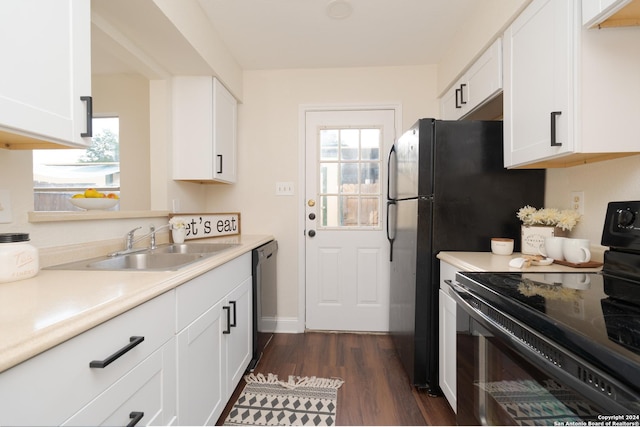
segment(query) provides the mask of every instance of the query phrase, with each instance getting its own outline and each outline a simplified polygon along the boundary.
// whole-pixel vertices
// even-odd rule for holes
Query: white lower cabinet
[[[230,314],[233,326],[229,329],[229,333],[224,335],[225,360],[226,364],[224,371],[226,375],[226,384],[225,403],[231,396],[235,388],[242,378],[251,359],[253,351],[253,340],[252,327],[253,323],[252,300],[252,281],[250,276],[239,286],[226,297],[226,305],[230,307]]]
[[[444,280],[455,280],[455,275],[458,269],[450,264],[440,261],[440,268],[439,312],[439,382],[443,393],[454,411],[457,412],[456,389],[456,309],[456,305],[455,301],[448,293],[448,286]]]
[[[137,425],[141,426],[152,425],[174,425],[176,421],[176,385],[175,341],[173,337],[169,342],[138,365],[112,386],[64,423],[65,426],[94,426]]]
[[[179,425],[213,425],[217,420],[217,415],[223,410],[224,404],[223,340],[224,322],[222,309],[223,301],[213,306],[194,322],[179,333],[177,337],[178,357],[178,402],[179,414],[178,421]]]
[[[65,423],[72,425],[128,424],[130,412],[145,412],[138,425],[171,423],[175,416],[175,387],[169,387],[175,380],[174,344],[175,326],[175,295],[173,290],[155,298],[34,357],[0,374],[0,425],[59,425]]]
[[[177,307],[178,329],[177,341],[178,391],[178,425],[214,425],[224,409],[227,402],[243,375],[250,361],[252,352],[252,309],[251,254],[249,253],[200,276],[177,288]]]
[[[243,375],[250,361],[252,353],[252,298],[251,253],[249,252],[179,286],[32,358],[0,374],[0,426],[74,425],[214,425]]]

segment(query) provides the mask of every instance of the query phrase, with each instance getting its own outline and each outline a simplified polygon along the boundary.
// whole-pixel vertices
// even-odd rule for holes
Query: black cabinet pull
[[[230,301],[230,304],[233,308],[233,319],[230,325],[232,327],[236,327],[237,320],[236,309],[236,301]]]
[[[92,137],[92,115],[93,117],[92,110],[92,96],[81,96],[80,98],[82,102],[86,102],[86,133],[81,133],[81,137]]]
[[[463,105],[467,103],[468,102],[464,100],[464,88],[468,85],[464,84],[461,84],[460,87],[460,103]]]
[[[460,104],[459,103],[459,98],[461,98],[461,89],[455,89],[455,108],[460,109],[458,108],[462,108]]]
[[[90,368],[104,368],[132,349],[144,341],[144,336],[131,336],[130,339],[130,343],[116,352],[110,356],[103,360],[95,360],[90,362]]]
[[[562,146],[562,142],[557,142],[556,137],[556,122],[557,116],[563,114],[559,111],[554,111],[556,112],[551,112],[550,116],[551,120],[550,127],[551,146]]]
[[[134,412],[136,411],[129,413],[129,417],[131,420],[127,425],[126,427],[134,427],[144,416],[144,412]]]
[[[230,327],[231,329],[230,312],[230,306],[225,306],[221,307],[226,311],[227,325],[226,330],[223,331],[223,334],[230,334],[231,332]]]
[[[219,174],[223,173],[223,155],[217,155],[217,157],[219,160],[219,168],[217,172],[215,172]]]

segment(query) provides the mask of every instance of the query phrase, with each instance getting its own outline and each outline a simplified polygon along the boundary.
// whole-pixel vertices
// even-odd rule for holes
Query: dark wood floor
[[[370,334],[308,332],[304,334],[276,334],[268,346],[262,359],[256,368],[255,373],[272,373],[285,380],[291,375],[300,376],[312,376],[329,378],[338,377],[346,381],[338,391],[338,407],[336,424],[345,426],[354,425],[368,426],[379,425],[455,425],[455,415],[444,397],[433,397],[412,387],[395,353],[390,337],[386,335]],[[223,423],[234,402],[244,386],[242,380],[218,422],[218,426]]]

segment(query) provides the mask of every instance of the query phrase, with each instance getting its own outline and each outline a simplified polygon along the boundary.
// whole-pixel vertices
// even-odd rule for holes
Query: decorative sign
[[[176,218],[183,219],[186,226],[186,234],[185,239],[187,240],[240,234],[240,213],[179,213],[177,214],[169,214],[169,219]]]

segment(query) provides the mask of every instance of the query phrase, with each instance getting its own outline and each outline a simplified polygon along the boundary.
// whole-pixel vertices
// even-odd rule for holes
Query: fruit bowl
[[[112,208],[118,204],[119,199],[104,197],[106,198],[73,198],[69,199],[72,204],[77,207],[87,210],[106,210]]]

